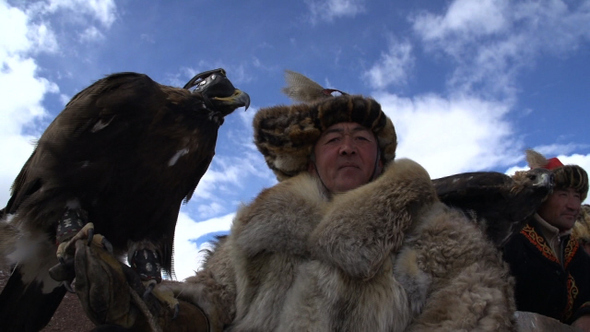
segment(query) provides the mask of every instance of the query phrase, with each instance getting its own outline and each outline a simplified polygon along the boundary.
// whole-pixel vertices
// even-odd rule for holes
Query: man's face
[[[308,170],[313,174],[318,174],[328,190],[334,193],[344,192],[358,187],[370,181],[374,171],[378,148],[377,140],[372,132],[360,124],[350,122],[334,124],[325,130],[314,147],[315,166],[311,163]],[[382,163],[378,161],[377,174],[381,171]]]
[[[556,189],[541,206],[538,211],[538,214],[546,221],[552,225],[563,231],[571,229],[573,227],[577,217],[580,212],[581,204],[581,195],[572,188],[566,189]]]

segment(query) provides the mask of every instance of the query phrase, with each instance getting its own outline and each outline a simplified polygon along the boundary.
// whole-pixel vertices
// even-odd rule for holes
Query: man
[[[584,251],[577,238],[571,235],[572,229],[580,212],[582,201],[586,198],[588,190],[588,177],[586,171],[577,165],[564,165],[556,158],[547,159],[537,152],[530,150],[526,152],[530,168],[542,167],[552,170],[555,177],[555,185],[553,193],[543,203],[536,213],[519,232],[506,245],[504,251],[505,260],[510,264],[511,270],[516,279],[515,297],[518,310],[534,312],[557,319],[564,323],[590,331],[590,258]]]
[[[397,139],[392,122],[374,99],[347,95],[333,97],[320,90],[317,98],[302,104],[261,109],[254,118],[255,143],[280,183],[264,190],[249,204],[239,209],[228,237],[220,241],[196,275],[181,283],[168,284],[184,305],[190,303],[200,310],[186,309],[194,316],[160,320],[159,324],[170,330],[194,325],[195,320],[204,317],[208,326],[201,326],[202,330],[261,331],[453,331],[460,330],[503,331],[512,329],[514,308],[512,285],[507,268],[494,247],[477,227],[460,212],[439,203],[427,171],[411,160],[394,160]],[[110,292],[85,292],[90,288],[86,283],[79,292],[84,302],[101,302],[101,295]],[[146,319],[138,318],[121,320],[127,327],[143,323]]]

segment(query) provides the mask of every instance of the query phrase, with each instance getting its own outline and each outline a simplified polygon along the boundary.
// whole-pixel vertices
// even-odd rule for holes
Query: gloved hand
[[[205,332],[209,330],[209,323],[207,317],[200,308],[187,302],[181,301],[179,311],[176,317],[174,311],[162,303],[150,293],[145,300],[141,297],[146,290],[138,276],[131,268],[117,260],[114,256],[104,249],[94,245],[87,246],[85,240],[76,241],[75,263],[75,290],[89,319],[97,325],[109,324],[121,326],[134,331],[192,331]]]

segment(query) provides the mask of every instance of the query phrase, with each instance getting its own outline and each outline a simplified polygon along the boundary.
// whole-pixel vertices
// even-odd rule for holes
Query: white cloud
[[[256,186],[271,181],[268,177],[269,173],[262,156],[255,152],[242,151],[241,155],[232,157],[219,155],[215,156],[212,163],[207,171],[201,179],[194,193],[191,203],[198,203],[197,210],[205,214],[202,216],[209,217],[236,207],[229,204],[232,198],[237,198],[238,191],[245,190],[250,190],[247,185],[257,181]]]
[[[225,211],[227,207],[223,205],[216,202],[214,202],[209,205],[205,205],[203,204],[198,206],[198,209],[199,215],[207,216],[211,216],[218,215],[221,213],[225,212]]]
[[[424,40],[433,41],[445,39],[452,35],[462,39],[472,39],[484,35],[489,35],[503,31],[507,26],[505,15],[509,3],[505,0],[483,0],[479,1],[463,0],[457,0],[450,4],[447,12],[443,15],[436,15],[428,13],[421,14],[415,18],[414,29],[421,35]]]
[[[29,29],[27,25],[28,23],[28,19],[25,13],[17,8],[8,6],[3,0],[0,4],[0,31],[6,32],[9,31],[12,33],[2,33],[0,37],[0,55],[3,59],[10,54],[17,52],[29,50],[31,42],[27,37]]]
[[[105,36],[104,35],[99,29],[94,26],[91,26],[87,28],[80,34],[80,41],[83,42],[88,42],[104,40]]]
[[[412,54],[412,46],[408,41],[398,42],[392,39],[389,43],[389,47],[387,53],[382,53],[379,60],[373,67],[363,74],[364,79],[375,89],[385,89],[389,84],[399,85],[406,84],[408,76],[408,71],[412,69],[415,60]]]
[[[512,2],[505,0],[486,0],[480,1],[456,0],[450,4],[446,12],[441,15],[422,13],[412,18],[414,31],[421,39],[426,49],[432,52],[441,51],[452,58],[459,65],[448,83],[452,88],[472,92],[477,85],[479,91],[484,91],[495,96],[511,98],[516,91],[514,87],[516,74],[523,68],[532,67],[538,53],[546,53],[560,55],[578,47],[580,43],[590,38],[590,5],[586,2],[576,7],[559,0],[545,1],[522,1]]]
[[[365,12],[365,5],[364,7],[365,0],[305,0],[311,13],[310,19],[314,23],[318,21],[325,21],[330,22],[337,18],[344,17],[353,17],[360,13]]]
[[[42,22],[43,23],[30,23],[29,28],[27,33],[27,37],[30,41],[33,46],[31,51],[35,52],[39,52],[56,53],[59,48],[57,40],[54,33],[47,24]]]
[[[397,157],[413,159],[423,165],[429,172],[432,178],[436,178],[462,172],[488,169],[497,165],[509,165],[517,160],[522,152],[521,144],[514,139],[511,126],[505,117],[509,105],[466,96],[458,96],[447,99],[437,95],[425,95],[412,98],[402,98],[392,94],[382,93],[375,96],[380,102],[385,113],[393,120],[398,136],[398,144]]]
[[[206,254],[201,250],[211,248],[211,244],[206,242],[199,247],[192,241],[206,234],[229,230],[234,217],[235,213],[229,214],[224,216],[203,221],[197,222],[192,219],[185,213],[181,211],[176,226],[174,244],[174,268],[175,274],[178,280],[182,280],[195,274],[193,273],[200,268]]]
[[[55,84],[43,78],[37,76],[38,66],[34,59],[28,55],[38,43],[36,37],[40,36],[39,25],[31,25],[26,15],[23,11],[0,2],[0,30],[13,32],[0,35],[0,93],[0,120],[0,154],[3,158],[0,168],[0,204],[7,202],[9,197],[9,189],[20,169],[33,150],[34,136],[22,134],[23,129],[31,127],[36,121],[45,117],[46,112],[41,103],[46,93],[56,93],[60,90]],[[47,35],[47,31],[40,33]]]
[[[35,58],[40,52],[57,53],[66,40],[59,40],[48,19],[49,15],[60,15],[66,22],[75,23],[77,27],[85,30],[84,38],[97,38],[102,33],[92,26],[86,29],[88,16],[93,18],[105,27],[109,27],[116,18],[116,8],[113,1],[57,0],[19,3],[14,7],[4,1],[0,1],[0,31],[11,32],[0,34],[0,97],[2,101],[0,108],[0,152],[3,158],[0,168],[0,204],[7,202],[9,197],[9,189],[14,179],[33,150],[35,141],[41,134],[40,129],[35,126],[42,121],[46,121],[47,112],[41,104],[48,93],[59,93],[59,88],[56,84],[41,76],[42,69]]]
[[[47,0],[45,1],[39,1],[28,5],[27,10],[30,15],[36,15],[44,16],[58,13],[63,14],[63,20],[85,25],[87,24],[87,16],[101,23],[105,28],[109,28],[117,18],[116,5],[113,0]]]

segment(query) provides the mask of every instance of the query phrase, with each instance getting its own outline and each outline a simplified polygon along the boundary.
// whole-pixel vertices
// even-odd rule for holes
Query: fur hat
[[[556,158],[547,159],[539,153],[533,150],[526,150],[526,158],[530,168],[545,168],[553,171],[555,184],[554,188],[559,189],[572,188],[581,194],[581,200],[583,201],[587,198],[587,193],[589,188],[587,172],[581,167],[577,165],[564,165]]]
[[[259,109],[253,120],[255,145],[264,156],[269,167],[281,181],[307,170],[313,148],[323,131],[335,124],[345,122],[356,122],[370,129],[377,139],[384,166],[394,159],[397,145],[397,139],[393,123],[383,112],[379,103],[372,99],[358,95],[349,95],[337,90],[323,88],[318,84],[302,75],[291,71],[286,71],[286,78],[288,86],[282,91],[293,99],[302,103],[289,106],[282,105]],[[339,96],[332,96],[333,91],[343,93]]]

